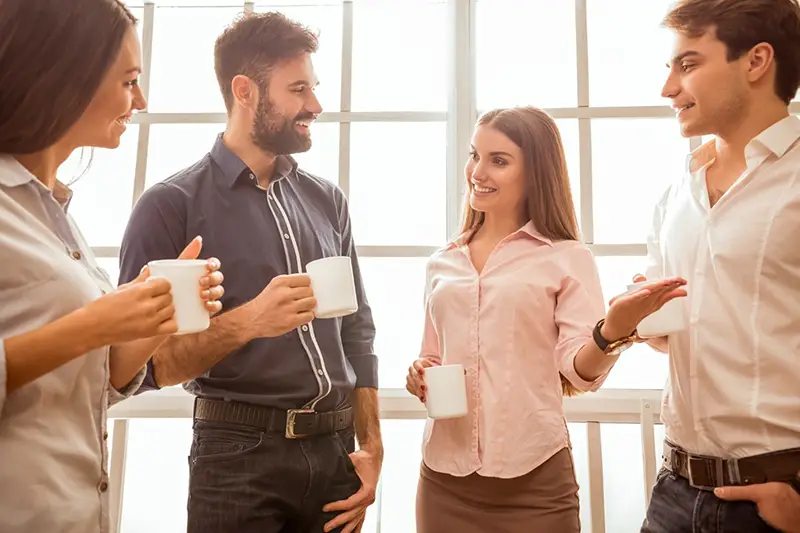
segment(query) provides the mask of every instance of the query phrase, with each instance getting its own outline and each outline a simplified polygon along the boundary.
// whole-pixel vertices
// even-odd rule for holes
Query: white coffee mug
[[[468,406],[466,390],[466,378],[463,366],[459,364],[445,365],[428,367],[424,369],[423,378],[427,389],[425,394],[426,406],[430,419],[447,419],[465,416],[468,412]]]
[[[311,285],[317,304],[314,313],[316,318],[325,319],[345,316],[356,312],[358,307],[351,258],[344,256],[334,256],[312,261],[306,265],[306,272],[311,280]]]
[[[207,260],[179,260],[157,260],[149,262],[150,277],[164,278],[170,282],[176,321],[178,325],[177,335],[200,332],[206,330],[210,324],[210,315],[201,296],[200,278],[207,273]]]
[[[664,336],[678,332],[684,329],[686,325],[681,298],[675,298],[662,306],[659,310],[644,318],[639,324],[637,328],[638,335],[643,338],[651,338]],[[644,286],[658,280],[649,280],[642,282],[635,283],[627,286],[628,294]]]

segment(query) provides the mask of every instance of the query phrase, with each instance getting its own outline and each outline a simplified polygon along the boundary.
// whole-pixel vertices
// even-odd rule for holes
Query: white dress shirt
[[[108,347],[99,348],[69,362],[6,395],[4,340],[43,326],[87,304],[114,288],[96,263],[89,248],[66,211],[71,192],[59,183],[52,193],[12,157],[0,155],[0,253],[3,263],[0,273],[0,530],[4,533],[106,533],[109,529],[106,424],[108,406],[137,390],[144,376],[144,368],[124,392],[115,390],[109,383]]]
[[[669,188],[657,206],[648,247],[649,260],[648,277],[681,276],[687,279],[688,296],[681,301],[688,326],[684,331],[669,336],[670,372],[663,399],[662,413],[667,439],[695,454],[738,458],[800,446],[800,142],[800,120],[792,115],[771,126],[746,145],[746,170],[712,208],[709,203],[705,175],[716,154],[713,140],[690,155],[687,174]]]

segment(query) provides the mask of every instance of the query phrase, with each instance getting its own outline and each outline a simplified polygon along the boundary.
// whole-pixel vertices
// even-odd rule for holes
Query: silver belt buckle
[[[297,414],[314,413],[314,409],[291,409],[287,411],[287,417],[285,429],[285,437],[288,439],[293,439],[302,438],[307,435],[299,435],[294,432],[296,418]]]

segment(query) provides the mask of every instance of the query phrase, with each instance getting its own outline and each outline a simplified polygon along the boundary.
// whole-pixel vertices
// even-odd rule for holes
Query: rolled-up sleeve
[[[108,406],[110,407],[132,396],[139,391],[140,388],[147,373],[146,367],[143,367],[137,374],[130,383],[126,385],[122,390],[117,390],[109,381],[108,388]]]
[[[556,297],[555,321],[559,334],[555,352],[556,362],[560,371],[572,385],[584,392],[597,391],[607,378],[608,372],[590,382],[581,378],[575,369],[574,362],[578,351],[588,342],[593,342],[593,330],[598,321],[605,316],[605,304],[598,271],[594,257],[588,248],[582,245],[571,252],[560,290]]]
[[[340,223],[342,238],[342,254],[351,257],[358,307],[357,312],[342,318],[341,336],[344,352],[356,375],[355,388],[378,388],[379,384],[378,373],[378,358],[374,351],[374,343],[376,331],[371,308],[368,302],[362,278],[355,244],[352,237],[351,222],[346,198],[342,195],[340,199]]]

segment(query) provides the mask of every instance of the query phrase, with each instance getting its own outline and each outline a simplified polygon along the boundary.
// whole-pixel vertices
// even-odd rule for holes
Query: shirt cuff
[[[112,406],[134,395],[140,387],[146,375],[146,366],[143,366],[134,378],[124,387],[120,390],[117,390],[109,381],[108,386],[108,407]]]
[[[3,410],[4,404],[6,399],[7,379],[6,359],[5,354],[4,339],[0,339],[0,414]]]
[[[378,360],[376,354],[366,354],[362,355],[347,357],[356,375],[356,381],[355,388],[378,388]]]
[[[573,339],[567,350],[568,355],[566,357],[561,371],[570,383],[583,392],[596,392],[602,385],[608,377],[610,370],[591,381],[587,381],[581,378],[575,369],[575,359],[579,350],[589,342],[593,342],[592,337],[581,338]]]

